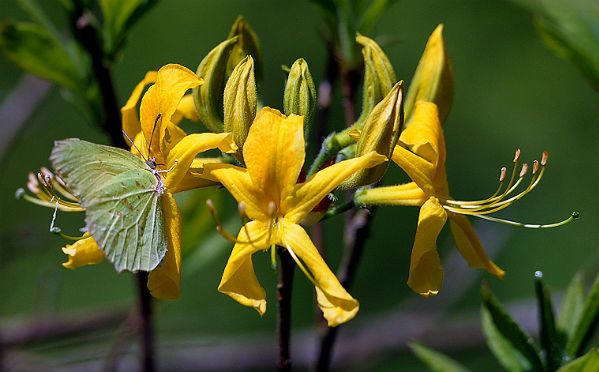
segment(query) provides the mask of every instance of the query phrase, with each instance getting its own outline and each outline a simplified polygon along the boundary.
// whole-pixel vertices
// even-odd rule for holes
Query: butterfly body
[[[151,271],[162,261],[167,249],[162,208],[162,195],[167,191],[155,162],[144,161],[128,151],[72,138],[56,142],[50,158],[56,171],[86,210],[86,227],[105,254],[118,271]]]

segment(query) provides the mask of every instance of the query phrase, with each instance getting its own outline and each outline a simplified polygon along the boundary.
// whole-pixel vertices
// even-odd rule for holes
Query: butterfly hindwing
[[[86,210],[86,224],[89,231],[103,251],[118,271],[151,271],[158,265],[165,255],[167,247],[160,193],[156,191],[158,180],[149,167],[139,158],[127,151],[107,146],[99,145],[76,139],[67,139],[56,142],[50,158],[57,173],[65,182],[67,186],[80,200],[81,204]]]

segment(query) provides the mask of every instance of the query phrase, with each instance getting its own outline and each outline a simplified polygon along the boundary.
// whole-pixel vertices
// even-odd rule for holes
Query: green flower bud
[[[228,80],[224,92],[224,131],[232,133],[234,140],[238,147],[238,150],[235,156],[239,161],[243,163],[242,148],[248,135],[249,129],[256,115],[257,107],[257,95],[254,71],[254,60],[249,54],[236,66]]]
[[[308,130],[311,117],[315,107],[316,101],[316,88],[308,67],[307,62],[301,58],[295,61],[290,69],[285,88],[283,106],[286,115],[295,114],[304,116],[304,129],[305,138],[307,139]]]
[[[262,77],[262,60],[259,42],[257,35],[246,21],[243,16],[239,16],[234,23],[231,28],[228,38],[238,37],[238,41],[231,52],[227,68],[227,75],[230,75],[235,68],[243,58],[250,54],[254,59],[255,71],[259,81]]]
[[[229,56],[231,51],[237,43],[238,38],[234,37],[222,42],[211,51],[206,56],[200,63],[196,72],[198,76],[204,79],[204,84],[196,88],[194,88],[192,92],[199,119],[209,130],[216,133],[223,132],[223,93]]]
[[[358,34],[356,38],[357,43],[362,45],[362,52],[364,60],[364,68],[363,103],[362,112],[356,123],[356,128],[361,128],[374,107],[389,93],[396,81],[396,76],[392,66],[387,56],[375,41],[365,36]]]
[[[438,25],[429,38],[410,85],[406,97],[405,109],[406,121],[406,128],[410,123],[416,102],[421,100],[435,103],[438,106],[441,123],[445,121],[450,111],[453,98],[453,76],[451,67],[446,52],[442,35],[443,25]]]
[[[392,89],[374,108],[368,116],[366,120],[363,128],[359,134],[355,156],[358,157],[373,151],[390,158],[396,145],[403,126],[403,81],[399,81]],[[384,175],[388,166],[388,161],[375,167],[361,170],[356,173],[342,185],[346,188],[353,188],[378,182]]]

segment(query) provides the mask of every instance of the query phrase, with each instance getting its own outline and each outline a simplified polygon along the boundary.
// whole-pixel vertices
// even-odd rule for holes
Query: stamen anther
[[[533,163],[533,167],[532,174],[535,175],[538,171],[539,167],[539,163],[538,160],[534,160]]]
[[[513,161],[515,164],[519,159],[521,154],[521,150],[520,149],[516,149],[515,154]]]
[[[501,168],[500,173],[499,182],[503,182],[505,180],[507,172],[507,168],[505,166]]]
[[[547,164],[548,158],[549,155],[547,151],[543,151],[541,159],[541,165],[544,166]]]
[[[276,212],[276,206],[274,202],[272,201],[271,200],[268,204],[267,210],[269,217],[274,217]]]
[[[525,162],[522,166],[522,168],[520,172],[519,177],[521,178],[525,176],[528,170],[528,164],[526,163]]]

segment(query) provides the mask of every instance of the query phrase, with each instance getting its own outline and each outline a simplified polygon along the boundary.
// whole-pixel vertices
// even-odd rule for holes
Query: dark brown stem
[[[139,317],[141,337],[141,350],[140,363],[142,370],[148,372],[155,371],[154,344],[154,333],[152,321],[153,310],[152,307],[152,298],[147,286],[148,272],[139,272],[136,276],[139,295],[139,309],[140,313]]]
[[[277,371],[291,371],[290,341],[291,331],[291,301],[293,278],[295,267],[295,263],[289,252],[281,248],[277,248],[280,260],[279,275],[279,282],[277,288],[278,309],[277,328],[278,356]]]
[[[82,5],[80,1],[74,1],[75,7],[73,14],[73,20],[74,36],[82,47],[86,50],[90,57],[93,76],[100,93],[102,120],[101,124],[104,131],[109,135],[112,145],[120,148],[129,149],[125,141],[122,134],[122,127],[120,110],[116,94],[110,69],[107,65],[100,38],[96,29],[92,23],[92,13]]]
[[[346,125],[348,127],[354,123],[356,119],[355,101],[361,74],[359,69],[353,69],[343,72],[341,78],[343,99],[342,103],[343,107]]]

